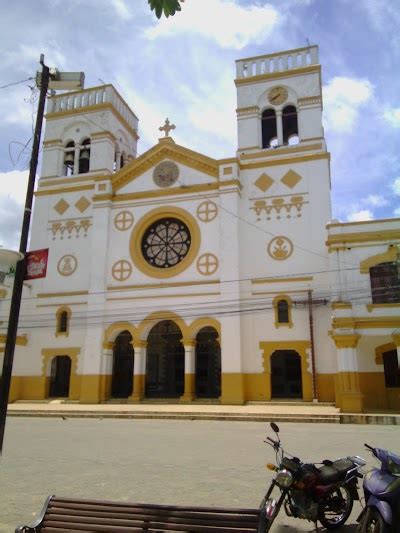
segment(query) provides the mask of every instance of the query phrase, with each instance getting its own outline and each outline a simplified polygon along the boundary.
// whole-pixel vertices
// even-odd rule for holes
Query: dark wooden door
[[[111,396],[115,398],[127,398],[132,394],[133,390],[134,355],[134,350],[131,344],[132,336],[128,331],[124,331],[116,338],[113,355],[113,367],[111,391]]]
[[[302,386],[301,363],[301,359],[297,352],[290,350],[278,350],[271,356],[271,386],[272,398],[302,398]]]
[[[196,338],[196,396],[200,398],[218,398],[221,394],[221,352],[219,343],[217,339],[218,335],[217,331],[211,327],[207,327],[200,330]]]
[[[146,377],[146,397],[163,398],[172,398],[181,396],[184,391],[184,348],[181,342],[182,335],[178,326],[173,322],[168,320],[159,323],[153,327],[148,336]]]
[[[50,380],[49,397],[68,397],[69,395],[70,378],[71,368],[71,360],[69,356],[55,356],[51,363],[51,373]]]

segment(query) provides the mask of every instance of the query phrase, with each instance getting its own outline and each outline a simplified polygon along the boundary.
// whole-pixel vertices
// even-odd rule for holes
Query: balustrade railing
[[[106,103],[111,103],[118,112],[133,129],[137,131],[138,123],[138,119],[128,106],[122,99],[112,85],[106,85],[91,89],[87,89],[76,93],[66,93],[53,96],[48,99],[48,112],[54,113],[82,108],[89,106],[93,106]]]
[[[236,62],[237,78],[240,79],[265,74],[285,71],[308,66],[314,64],[318,64],[318,45],[296,49],[281,53],[277,53],[238,60]]]

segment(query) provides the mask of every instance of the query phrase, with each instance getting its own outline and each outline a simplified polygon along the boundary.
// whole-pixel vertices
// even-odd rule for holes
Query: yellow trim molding
[[[65,347],[63,348],[42,348],[42,376],[44,379],[43,384],[44,386],[43,397],[47,398],[49,394],[50,378],[50,360],[57,356],[68,356],[71,360],[71,368],[70,381],[69,394],[68,398],[72,400],[79,399],[80,395],[80,378],[77,373],[78,361],[78,356],[81,350],[80,348]]]
[[[304,162],[319,160],[330,160],[330,152],[324,152],[322,153],[312,154],[295,157],[291,157],[268,161],[253,163],[239,163],[239,167],[242,169],[253,169],[267,167],[271,166],[290,165],[299,163]]]
[[[107,290],[120,292],[125,291],[140,289],[146,289],[150,290],[155,289],[159,289],[177,287],[194,286],[201,285],[220,284],[220,279],[208,280],[181,282],[152,283],[144,284],[130,285],[120,286],[122,287],[114,286],[108,286]]]
[[[302,67],[285,71],[267,73],[235,79],[234,82],[236,86],[245,85],[267,81],[271,80],[287,78],[296,76],[299,76],[310,73],[317,73],[320,75],[321,70],[321,66],[318,64],[314,64],[306,67]]]
[[[333,301],[331,305],[332,309],[336,310],[339,309],[350,309],[352,308],[352,304],[350,302],[340,301]]]
[[[287,327],[292,328],[293,324],[292,319],[292,300],[288,295],[284,294],[278,294],[273,300],[273,305],[275,316],[275,328],[283,327]],[[287,302],[288,306],[288,322],[279,322],[278,303],[283,300]]]
[[[360,262],[360,273],[364,274],[368,274],[370,268],[375,266],[381,263],[388,262],[392,262],[396,261],[397,257],[397,246],[389,246],[387,251],[370,257]]]
[[[215,296],[219,296],[222,294],[219,292],[201,292],[197,293],[190,293],[184,294],[186,293],[167,294],[161,295],[159,294],[155,295],[137,296],[119,297],[111,298],[107,297],[107,301],[129,301],[134,300],[153,299],[157,300],[161,298],[179,298],[192,297]]]
[[[391,343],[387,343],[382,345],[375,348],[375,363],[381,365],[383,364],[383,354],[386,352],[394,350],[396,351],[397,347],[395,343],[393,342]]]
[[[380,242],[385,241],[400,240],[400,230],[396,229],[387,230],[364,232],[337,234],[329,235],[329,236],[326,242],[326,246],[349,244],[353,243],[372,242]]]
[[[138,338],[142,340],[147,340],[148,335],[151,329],[158,323],[163,321],[170,320],[174,322],[179,328],[182,334],[182,338],[190,338],[189,331],[190,331],[184,319],[177,314],[168,310],[163,311],[157,311],[150,314],[141,322],[137,329],[138,334]]]
[[[243,154],[240,157],[241,160],[260,158],[268,157],[272,156],[276,157],[280,155],[302,152],[316,150],[323,150],[322,142],[317,144],[302,145],[300,144],[295,146],[289,147],[279,148],[271,150],[272,149],[266,149],[262,151],[258,152]]]
[[[312,378],[311,374],[308,370],[309,364],[307,351],[310,350],[311,344],[309,340],[303,340],[285,341],[260,342],[259,345],[260,349],[263,350],[263,364],[265,379],[265,383],[267,400],[271,400],[272,395],[271,376],[271,365],[270,360],[273,353],[279,350],[292,350],[297,352],[301,359],[302,387],[302,396],[304,401],[311,401],[313,396],[312,389]]]
[[[14,343],[18,346],[26,346],[28,343],[27,335],[25,333],[24,335],[20,335],[16,337],[16,342]],[[6,334],[1,334],[0,337],[0,343],[5,345],[7,336]]]
[[[374,224],[374,225],[379,224],[385,224],[389,222],[400,222],[400,217],[398,218],[387,218],[379,220],[358,221],[354,222],[334,222],[326,224],[326,228],[328,229],[334,227],[342,227],[346,228],[348,226],[369,225]]]
[[[69,296],[88,295],[88,291],[65,291],[67,292],[47,293],[39,293],[37,294],[37,298],[47,298],[58,297]]]
[[[212,327],[217,331],[219,339],[221,336],[221,327],[220,322],[216,319],[212,317],[203,317],[197,319],[193,322],[192,322],[188,328],[188,335],[187,339],[191,339],[196,343],[196,337],[200,330],[206,327]]]
[[[176,144],[170,137],[159,140],[159,143],[115,173],[112,179],[113,192],[116,192],[128,183],[152,168],[158,163],[164,159],[168,159],[184,165],[218,179],[219,173],[219,166],[217,160],[214,159]]]
[[[293,282],[297,282],[312,281],[314,277],[310,276],[305,276],[303,277],[287,277],[255,278],[251,280],[252,285],[253,284],[275,283]]]
[[[111,325],[106,329],[104,333],[103,348],[108,349],[112,348],[116,338],[120,333],[124,331],[128,331],[131,335],[133,340],[131,342],[132,345],[139,340],[139,335],[138,328],[134,325],[128,322],[118,322]]]
[[[134,263],[139,270],[148,276],[154,278],[170,278],[179,274],[188,268],[194,261],[200,249],[201,235],[198,224],[194,217],[187,211],[181,208],[170,206],[166,206],[152,210],[142,217],[134,226],[130,240],[130,251],[131,257]],[[191,237],[191,244],[188,252],[181,262],[174,266],[164,270],[151,265],[144,259],[141,247],[143,235],[149,226],[155,222],[166,217],[173,217],[183,221],[189,229]]]
[[[39,190],[35,192],[35,196],[44,196],[57,194],[61,193],[65,193],[81,191],[86,190],[94,190],[95,187],[93,183],[89,185],[83,185],[72,187],[58,187],[54,189],[40,190]]]
[[[366,307],[369,313],[376,309],[384,309],[386,308],[388,309],[395,308],[393,309],[400,308],[400,303],[387,303],[383,304],[366,304]]]
[[[358,329],[379,328],[400,328],[400,317],[388,316],[381,316],[379,317],[337,317],[333,319],[332,324],[333,328],[337,329],[346,328]]]
[[[392,338],[397,347],[400,347],[400,333],[394,333],[393,335],[392,333]]]
[[[336,335],[332,334],[332,337],[335,343],[336,347],[336,348],[340,349],[341,348],[356,348],[359,340],[361,336],[357,334],[341,335]]]

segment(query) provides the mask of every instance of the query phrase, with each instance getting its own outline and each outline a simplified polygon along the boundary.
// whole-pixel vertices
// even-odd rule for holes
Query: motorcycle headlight
[[[390,473],[397,476],[400,476],[400,465],[391,459],[389,459],[388,462],[388,468]]]
[[[277,473],[276,480],[279,485],[284,488],[287,488],[291,486],[293,482],[293,477],[291,473],[287,470],[283,469],[284,470],[281,470]]]

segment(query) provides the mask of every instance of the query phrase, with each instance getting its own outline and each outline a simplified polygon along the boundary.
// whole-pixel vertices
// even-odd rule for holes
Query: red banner
[[[29,280],[41,278],[46,277],[47,266],[49,249],[41,249],[43,250],[30,251],[25,254],[26,262],[26,267],[25,280]]]

